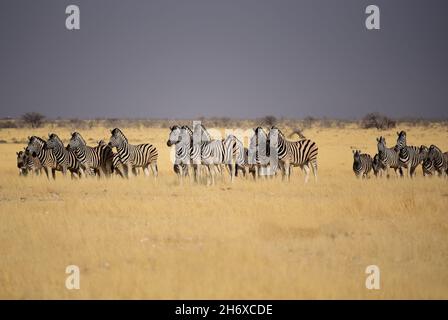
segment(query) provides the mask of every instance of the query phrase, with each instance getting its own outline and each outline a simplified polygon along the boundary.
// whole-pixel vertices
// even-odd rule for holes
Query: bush
[[[28,112],[30,113],[25,113],[25,114],[21,116],[22,121],[28,125],[31,125],[32,128],[38,128],[42,126],[44,122],[45,118],[45,116],[39,113],[35,112]]]
[[[378,129],[379,130],[384,130],[394,128],[396,127],[396,121],[393,120],[385,116],[378,113],[370,113],[363,117],[361,121],[361,127],[365,129],[374,128]]]
[[[267,116],[265,116],[262,120],[263,124],[267,126],[271,127],[277,124],[277,120],[275,116],[269,115]]]
[[[0,128],[8,129],[9,128],[17,128],[17,124],[13,121],[9,120],[7,121],[1,121],[0,124]]]

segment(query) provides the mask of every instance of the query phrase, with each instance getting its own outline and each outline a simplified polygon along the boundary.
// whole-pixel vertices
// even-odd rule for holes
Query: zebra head
[[[47,146],[46,141],[36,136],[31,136],[33,137],[28,137],[29,140],[28,145],[25,150],[25,152],[27,155],[31,155],[32,157],[36,157],[38,153],[40,153],[42,150],[47,148]]]
[[[60,147],[65,148],[62,142],[59,137],[55,133],[51,133],[50,135],[49,133],[49,138],[47,141],[46,145],[48,149],[54,149]]]
[[[386,148],[386,141],[384,137],[382,136],[379,137],[381,138],[377,138],[377,147],[379,152],[384,152]]]
[[[177,125],[170,127],[170,133],[167,142],[167,146],[169,147],[173,145],[174,144],[176,144],[182,140],[182,132],[181,134],[182,128]]]
[[[397,132],[397,142],[396,147],[399,149],[401,149],[406,146],[406,132],[404,131],[399,131],[401,132]]]
[[[69,142],[68,147],[70,149],[74,149],[78,148],[82,146],[86,146],[86,143],[80,133],[76,132],[75,132],[71,134],[71,138]]]
[[[422,157],[423,159],[427,157],[429,150],[426,146],[422,145],[419,148],[419,153]]]
[[[427,159],[428,159],[432,161],[441,157],[442,153],[440,149],[436,146],[435,145],[431,145],[429,148],[427,155]]]
[[[205,126],[200,123],[199,123],[195,125],[193,131],[193,139],[194,143],[197,143],[208,142],[212,140],[211,136],[205,127]]]
[[[18,151],[20,152],[16,152],[17,158],[17,167],[20,169],[25,167],[27,161],[27,157],[24,151]]]
[[[284,140],[284,135],[281,130],[274,126],[272,126],[267,136],[267,145],[269,146],[271,145],[271,141],[273,141],[273,145],[274,147],[278,147],[279,143]]]
[[[121,130],[118,128],[114,128],[116,129],[111,130],[111,136],[108,145],[112,148],[116,147],[116,148],[120,147],[123,143],[127,144],[128,142],[127,138],[125,136]]]
[[[360,162],[361,150],[352,150],[355,163],[356,163]]]

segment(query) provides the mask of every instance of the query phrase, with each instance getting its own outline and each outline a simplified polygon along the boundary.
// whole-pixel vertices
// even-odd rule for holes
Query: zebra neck
[[[117,152],[120,158],[123,163],[127,161],[130,155],[129,148],[129,144],[122,142],[117,148]]]

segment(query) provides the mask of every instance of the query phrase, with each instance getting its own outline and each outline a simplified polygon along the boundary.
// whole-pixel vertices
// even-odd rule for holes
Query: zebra
[[[269,132],[268,137],[268,144],[276,149],[278,160],[282,170],[283,175],[289,182],[291,170],[291,166],[298,166],[305,172],[305,183],[307,183],[309,178],[310,165],[312,169],[315,181],[317,182],[317,165],[318,147],[316,143],[308,139],[304,139],[297,141],[291,141],[287,140],[282,132],[277,128],[274,125]]]
[[[407,146],[406,139],[406,132],[404,131],[399,131],[401,132],[397,132],[397,141],[396,148],[399,150]]]
[[[196,181],[197,177],[196,173],[198,168],[194,165],[193,165],[191,157],[192,145],[192,134],[187,126],[180,127],[182,126],[175,125],[175,126],[170,127],[170,133],[167,142],[168,148],[175,144],[175,157],[173,167],[174,172],[177,174],[181,182],[183,181],[183,177],[189,176],[189,167],[195,166],[195,172],[194,176]]]
[[[34,158],[38,159],[48,179],[49,177],[49,170],[51,169],[52,174],[52,178],[55,179],[55,172],[58,168],[56,158],[52,151],[53,150],[48,149],[46,141],[39,137],[35,136],[30,136],[32,137],[28,137],[28,144],[25,150],[25,154]]]
[[[201,124],[197,124],[194,129],[193,134],[193,143],[200,146],[200,157],[201,165],[205,166],[207,170],[207,184],[215,184],[215,176],[216,172],[222,172],[221,167],[225,162],[225,151],[224,140],[213,140],[208,132],[205,127]]]
[[[61,140],[56,133],[50,133],[49,138],[46,143],[48,149],[52,151],[55,157],[56,161],[57,167],[63,174],[65,176],[68,169],[71,173],[72,179],[76,173],[81,178],[84,174],[84,170],[85,168],[77,158],[75,152],[66,148]]]
[[[372,169],[373,160],[369,154],[363,154],[362,155],[361,150],[353,150],[353,155],[354,159],[353,166],[353,173],[354,171],[356,177],[358,178],[362,177],[363,178],[369,178],[369,174]]]
[[[17,158],[17,166],[19,170],[19,175],[21,176],[25,176],[29,174],[30,172],[38,176],[41,172],[42,167],[40,162],[38,158],[26,154],[26,147],[24,151],[22,151],[16,152]]]
[[[73,150],[75,154],[78,161],[85,167],[86,171],[91,171],[94,173],[103,174],[109,177],[113,169],[112,165],[113,150],[108,146],[103,144],[93,147],[87,146],[85,141],[81,134],[77,132],[71,133],[71,138],[68,144],[69,150]]]
[[[422,168],[423,176],[430,176],[434,175],[435,171],[434,161],[427,155],[422,164]],[[429,150],[428,153],[429,155]]]
[[[419,164],[420,164],[427,158],[428,152],[428,148],[423,145],[419,147],[413,146],[405,146],[400,149],[399,154],[399,159],[401,166],[407,169],[407,177],[411,177],[415,174],[415,170]]]
[[[377,152],[374,157],[372,161],[372,168],[376,177],[382,176],[383,172],[386,168],[385,166],[380,160],[379,154]]]
[[[118,128],[114,128],[111,132],[111,136],[108,145],[112,148],[117,148],[117,154],[123,166],[124,175],[127,179],[129,176],[129,168],[135,173],[137,168],[143,168],[145,175],[149,176],[149,169],[150,167],[154,177],[158,177],[158,166],[157,168],[158,153],[157,148],[151,144],[143,144],[135,145],[129,144],[128,140],[121,130]]]
[[[402,177],[402,170],[399,159],[399,149],[398,144],[403,142],[400,140],[394,148],[386,148],[386,141],[384,137],[380,136],[380,138],[377,138],[377,144],[379,159],[386,172],[386,176],[389,177],[389,168],[393,168],[397,176],[399,173]],[[398,174],[397,172],[398,169]]]
[[[244,176],[246,175],[246,171],[245,167],[246,163],[246,158],[245,149],[243,144],[236,136],[229,134],[223,142],[224,148],[224,161],[229,171],[232,183],[234,181],[234,177],[238,175],[238,170],[242,171]]]
[[[430,145],[426,161],[431,161],[433,166],[433,170],[437,172],[439,176],[447,176],[448,174],[448,152],[442,153],[442,152],[437,146],[433,145]]]
[[[268,136],[262,127],[258,127],[253,129],[253,134],[250,139],[249,143],[248,154],[248,158],[249,170],[254,170],[254,179],[256,180],[260,175],[267,176],[267,175],[271,176],[276,173],[277,166],[273,163],[271,163],[269,158],[270,152],[270,147],[268,143]]]

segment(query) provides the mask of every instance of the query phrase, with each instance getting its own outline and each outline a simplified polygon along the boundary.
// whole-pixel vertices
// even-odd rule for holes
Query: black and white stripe
[[[372,163],[372,168],[376,177],[381,177],[386,168],[384,164],[380,161],[380,160],[378,152],[374,157]]]
[[[253,129],[253,133],[251,137],[249,142],[248,155],[248,163],[254,171],[254,178],[256,179],[260,176],[273,176],[276,172],[278,167],[277,163],[271,163],[269,155],[270,155],[270,147],[268,143],[268,136],[262,127],[258,127]]]
[[[111,174],[113,169],[112,162],[112,148],[106,145],[102,144],[95,147],[91,147],[87,145],[83,137],[78,132],[74,132],[71,136],[68,146],[70,150],[74,152],[78,161],[84,166],[87,172],[93,172],[107,176]]]
[[[193,144],[197,146],[198,144],[200,147],[200,153],[201,165],[205,166],[207,170],[207,183],[213,185],[215,182],[215,177],[216,173],[222,173],[221,166],[225,164],[225,148],[223,140],[214,140],[202,124],[197,124],[193,131]]]
[[[369,154],[364,154],[359,150],[353,150],[353,156],[354,160],[353,165],[353,173],[354,171],[356,177],[368,178],[373,166],[373,160]]]
[[[174,145],[174,157],[173,170],[178,176],[181,182],[185,176],[189,176],[189,167],[194,167],[194,176],[197,181],[197,165],[194,165],[191,158],[192,146],[192,134],[191,129],[185,126],[181,127],[182,126],[175,125],[170,128],[170,133],[167,142],[167,146],[170,147]]]
[[[430,145],[426,161],[431,161],[433,166],[433,170],[437,172],[439,176],[445,176],[445,178],[448,174],[448,154],[447,152],[443,153],[437,146],[433,145]]]
[[[268,135],[268,144],[276,149],[280,168],[282,169],[283,177],[286,177],[289,181],[291,170],[291,166],[298,166],[305,172],[305,182],[307,182],[309,178],[310,166],[314,175],[315,181],[317,181],[317,164],[318,148],[316,143],[308,139],[304,139],[297,141],[291,141],[287,140],[282,132],[277,127],[272,127]],[[274,156],[271,149],[270,158]]]
[[[36,136],[31,136],[33,137],[28,137],[29,142],[25,150],[26,155],[33,157],[36,157],[39,161],[48,179],[49,177],[49,173],[51,169],[53,179],[55,179],[55,171],[58,170],[56,158],[51,150],[47,148],[46,141]]]
[[[224,146],[224,161],[229,171],[231,179],[231,182],[233,182],[234,178],[237,174],[238,170],[244,171],[243,172],[244,177],[246,173],[245,164],[245,149],[243,144],[235,135],[229,134],[223,142]]]
[[[28,173],[33,173],[31,174],[39,175],[41,172],[42,166],[38,158],[37,157],[33,157],[30,155],[26,154],[26,151],[18,151],[20,152],[16,152],[17,158],[17,166],[19,170],[19,175],[23,175],[24,176],[28,175]]]
[[[111,137],[108,145],[113,148],[117,148],[117,154],[123,166],[125,177],[129,177],[129,169],[135,172],[134,169],[143,168],[145,175],[149,175],[149,167],[156,178],[158,174],[157,159],[158,161],[158,152],[155,146],[151,144],[143,144],[135,145],[129,144],[128,140],[121,130],[116,128],[111,131]]]
[[[386,142],[385,138],[381,136],[380,138],[377,138],[377,144],[379,159],[381,163],[385,168],[386,174],[389,178],[389,168],[393,168],[398,177],[398,171],[401,176],[402,174],[401,166],[399,158],[399,150],[398,146],[391,148],[386,148]],[[400,139],[400,145],[402,142]]]
[[[401,166],[407,169],[407,177],[411,177],[415,174],[415,170],[419,164],[421,164],[428,155],[428,148],[423,145],[419,147],[413,146],[405,146],[400,149],[399,154],[399,160]]]
[[[80,177],[84,174],[84,168],[81,163],[77,159],[77,157],[74,151],[68,150],[63,144],[61,140],[56,133],[51,133],[46,143],[47,148],[51,150],[56,160],[57,167],[56,169],[61,171],[65,176],[68,169],[71,173],[72,179],[75,173]]]

